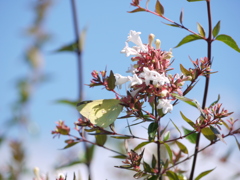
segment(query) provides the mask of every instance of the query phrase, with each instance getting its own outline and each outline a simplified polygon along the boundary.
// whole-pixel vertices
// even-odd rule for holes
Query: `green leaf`
[[[212,103],[211,104],[209,107],[213,106],[218,103],[220,99],[220,95],[219,94],[217,100]]]
[[[126,136],[111,136],[112,138],[119,139],[130,139],[132,137]]]
[[[158,127],[158,123],[157,122],[153,122],[149,125],[148,129],[149,141],[155,140],[153,139],[155,138]]]
[[[175,48],[179,47],[184,44],[189,43],[189,42],[201,39],[203,39],[203,38],[197,35],[193,34],[189,35],[188,35],[181,40],[177,46],[175,46]]]
[[[181,63],[180,65],[180,69],[182,73],[186,76],[191,76],[191,72],[186,69]]]
[[[240,50],[237,44],[234,39],[230,36],[223,34],[219,35],[214,39],[216,40],[224,42],[226,44],[238,52],[240,52]]]
[[[201,173],[194,179],[197,180],[198,180],[205,176],[214,170],[216,168],[209,170],[208,170]]]
[[[181,27],[177,24],[170,24],[162,22],[164,24],[170,26],[177,27]]]
[[[174,122],[170,119],[170,120],[173,124],[180,134],[180,136],[182,136],[181,132]]]
[[[65,104],[76,107],[76,106],[78,103],[78,101],[71,101],[66,99],[63,99],[55,101],[57,103]]]
[[[183,23],[183,17],[184,13],[183,8],[180,13],[180,15],[179,19],[181,24]]]
[[[172,151],[170,147],[167,143],[164,143],[164,145],[168,153],[169,157],[169,161],[172,162]]]
[[[170,137],[170,131],[168,131],[164,134],[163,139],[163,141],[167,141]]]
[[[106,143],[107,139],[107,135],[105,134],[101,134],[103,135],[95,135],[96,143],[97,145],[102,146]],[[97,130],[96,133],[100,133],[102,131]]]
[[[203,27],[202,27],[200,23],[197,23],[197,27],[199,34],[203,37],[205,37],[205,31]]]
[[[115,87],[115,85],[116,79],[112,70],[110,72],[110,76],[108,77],[107,82],[109,90],[113,90]]]
[[[54,51],[57,52],[62,52],[66,51],[73,52],[77,51],[78,47],[77,43],[75,42],[68,44],[64,46],[63,46],[60,48]]]
[[[70,140],[70,141],[73,141],[69,143],[69,141],[69,140],[67,140],[64,142],[68,143],[63,149],[67,149],[77,144],[78,143],[80,142],[74,142],[76,141]]]
[[[220,21],[218,21],[218,22],[213,29],[212,33],[215,38],[218,34],[220,30]]]
[[[240,150],[240,144],[235,136],[233,135],[235,139],[238,146],[239,152]]]
[[[170,122],[168,122],[164,129],[160,131],[160,137],[161,137],[167,128],[169,123]]]
[[[183,119],[190,125],[194,128],[195,124],[189,119],[180,111],[180,113]]]
[[[201,129],[201,133],[209,140],[212,141],[216,139],[216,135],[214,133],[209,127],[204,127],[206,128]]]
[[[164,9],[159,0],[157,0],[156,3],[155,8],[155,12],[161,16],[164,14]]]
[[[151,168],[149,164],[144,161],[143,162],[144,171],[151,173]]]
[[[157,161],[155,156],[154,155],[153,153],[152,158],[152,164],[151,162],[152,168],[155,168],[156,166]]]
[[[75,42],[68,44],[56,50],[55,52],[62,52],[66,51],[70,52],[74,52],[78,51],[78,44],[75,40]],[[80,47],[79,45],[80,50],[79,48],[80,53],[82,50],[83,52],[83,48],[86,36],[87,28],[88,27],[84,27],[82,31],[81,32],[79,39]]]
[[[192,2],[201,1],[206,1],[204,0],[187,0],[188,2]]]
[[[126,156],[122,155],[115,155],[117,156],[112,156],[112,158],[121,159],[126,159]]]
[[[167,177],[171,180],[179,180],[179,179],[176,173],[172,171],[168,170],[166,173]]]
[[[146,10],[142,8],[138,8],[131,11],[128,11],[128,13],[132,13],[144,11]]]
[[[190,133],[192,133],[192,134],[189,135],[185,137],[185,138],[191,142],[191,143],[196,144],[197,134],[196,132],[193,133],[191,132],[195,131],[193,129],[192,131],[184,127],[182,127],[184,132],[184,135],[186,135]]]
[[[144,172],[140,171],[141,172],[138,172],[132,176],[136,179],[142,178],[141,177],[143,176]]]
[[[135,147],[134,150],[135,151],[150,143],[152,143],[148,141],[146,142],[142,142]]]
[[[230,130],[230,128],[226,122],[222,120],[219,122],[223,123],[224,126],[229,130]]]
[[[183,153],[188,154],[188,150],[185,145],[184,145],[180,142],[179,141],[175,141],[175,142],[179,148]]]
[[[87,148],[85,152],[86,154],[85,153],[86,163],[90,163],[92,160],[94,154],[95,146],[96,145],[89,145],[91,146],[87,146]]]

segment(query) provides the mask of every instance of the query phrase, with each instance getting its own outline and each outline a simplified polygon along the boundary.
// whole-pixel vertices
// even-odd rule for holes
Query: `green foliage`
[[[201,133],[209,140],[212,141],[216,139],[216,135],[214,133],[209,127],[204,127],[206,128],[201,129]]]
[[[150,123],[150,124],[148,128],[148,131],[149,141],[153,141],[156,135],[156,134],[158,127],[158,123],[157,122],[154,122]]]
[[[169,179],[170,180],[179,180],[178,175],[174,172],[170,170],[169,169],[166,173],[166,174]]]
[[[67,149],[79,143],[80,142],[77,142],[71,139],[67,140],[65,140],[65,144],[66,143],[68,144],[62,149]]]
[[[96,143],[97,145],[102,146],[106,143],[107,139],[107,135],[105,134],[98,134],[100,135],[95,135]],[[96,131],[96,133],[100,133],[102,131],[97,130],[99,131]]]
[[[188,154],[188,150],[185,145],[184,145],[180,142],[179,141],[175,141],[175,142],[181,151],[182,152],[186,154]]]
[[[182,73],[186,76],[191,76],[192,75],[190,71],[188,71],[181,63],[180,65],[180,69]]]
[[[148,141],[146,142],[142,142],[135,147],[134,150],[135,151],[150,143],[152,143]]]
[[[236,141],[236,143],[238,147],[238,148],[240,152],[240,144],[235,136],[234,137]]]
[[[215,37],[219,34],[220,28],[220,21],[218,21],[218,22],[213,29],[212,33],[213,37]]]
[[[230,36],[229,35],[221,34],[222,35],[218,35],[215,39],[216,40],[223,42],[233,49],[237,51],[238,52],[240,52],[240,50],[237,44],[234,39]]]
[[[179,20],[182,25],[183,23],[183,17],[184,13],[183,8],[180,13]]]
[[[170,131],[168,131],[164,134],[163,139],[163,141],[165,141],[169,140],[170,136]]]
[[[181,132],[175,123],[170,119],[170,120],[174,126],[178,131],[180,134],[180,136],[182,136]]]
[[[152,171],[152,169],[149,164],[144,161],[143,162],[144,171],[151,173]]]
[[[219,93],[217,100],[211,103],[209,107],[211,107],[218,103],[220,99],[220,95]]]
[[[137,8],[131,11],[128,11],[128,13],[132,13],[144,11],[146,10],[142,8]]]
[[[184,132],[184,135],[186,135],[190,133],[193,133],[185,137],[187,140],[190,140],[188,141],[194,144],[196,144],[197,137],[197,133],[193,132],[193,129],[192,131],[184,127],[182,127]]]
[[[110,75],[107,80],[109,90],[113,90],[115,88],[115,84],[116,80],[113,72],[111,69],[110,74]]]
[[[205,31],[203,27],[202,27],[200,23],[197,23],[197,27],[199,34],[203,37],[205,37]]]
[[[205,176],[214,170],[216,168],[209,170],[208,170],[201,173],[195,178],[195,180],[199,180],[203,177]]]
[[[190,125],[194,128],[195,126],[195,124],[189,119],[180,111],[180,113],[183,119]]]
[[[153,153],[152,158],[152,160],[151,165],[153,169],[156,167],[157,161],[155,155]]]
[[[161,1],[157,0],[156,3],[155,8],[155,12],[161,16],[164,15],[164,8],[160,2]]]
[[[181,40],[178,44],[179,45],[175,46],[175,48],[179,47],[184,44],[189,43],[189,42],[201,39],[203,39],[201,36],[193,34],[189,35],[188,35]]]
[[[172,158],[173,154],[171,149],[169,145],[166,143],[164,143],[164,145],[167,151],[169,158],[169,160],[172,164]]]

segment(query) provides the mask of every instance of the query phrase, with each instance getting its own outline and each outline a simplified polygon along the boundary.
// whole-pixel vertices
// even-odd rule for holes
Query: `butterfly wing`
[[[77,108],[82,115],[90,120],[91,122],[92,123],[98,126],[105,128],[107,127],[115,121],[122,110],[123,107],[119,104],[120,102],[119,100],[115,99],[101,99],[103,100],[85,101],[78,104]]]

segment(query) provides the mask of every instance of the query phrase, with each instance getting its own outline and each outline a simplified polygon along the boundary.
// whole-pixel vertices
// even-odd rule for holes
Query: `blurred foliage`
[[[23,76],[24,77],[16,77],[15,80],[16,84],[15,85],[17,96],[16,102],[15,100],[10,107],[12,112],[12,116],[8,120],[4,122],[6,132],[1,132],[5,135],[1,135],[0,140],[0,147],[9,144],[8,148],[10,155],[10,159],[6,162],[1,162],[5,165],[0,164],[0,179],[9,180],[16,180],[20,179],[23,174],[27,172],[26,153],[25,155],[26,150],[24,146],[25,142],[25,137],[21,130],[19,132],[19,136],[15,137],[7,137],[12,128],[15,127],[18,131],[21,126],[26,127],[23,129],[28,129],[31,122],[30,119],[31,112],[29,107],[30,101],[37,86],[38,85],[46,80],[46,76],[43,72],[44,57],[42,52],[42,48],[45,43],[49,40],[50,36],[43,28],[44,21],[45,21],[48,9],[51,7],[53,0],[41,0],[37,1],[30,2],[32,7],[33,15],[33,22],[26,30],[25,36],[29,39],[30,43],[29,47],[26,48],[25,53],[23,49],[25,59],[24,64],[28,64],[29,68]]]

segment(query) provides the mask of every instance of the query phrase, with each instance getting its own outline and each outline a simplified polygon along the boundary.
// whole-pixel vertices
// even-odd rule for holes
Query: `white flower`
[[[121,89],[121,85],[129,81],[129,77],[123,76],[119,74],[115,73],[117,74],[114,74],[116,80],[115,85],[120,87],[118,88]]]
[[[125,53],[127,57],[131,55],[136,56],[140,56],[140,55],[137,49],[135,48],[133,48],[129,47],[127,42],[125,42],[125,46],[126,45],[123,49],[122,51],[121,49],[121,53]]]
[[[142,78],[141,80],[135,73],[133,76],[134,77],[130,77],[129,75],[129,78],[131,82],[130,86],[129,84],[130,87],[135,85],[138,84],[138,85],[142,84],[143,80],[142,82]]]
[[[142,76],[145,80],[146,85],[149,85],[151,81],[153,85],[158,85],[156,84],[164,85],[165,83],[169,83],[169,79],[163,74],[159,74],[159,73],[153,70],[149,70],[148,67],[144,67],[143,70],[143,71],[140,75],[141,78]]]
[[[141,46],[139,47],[143,46],[143,44],[141,39],[139,35],[141,34],[141,32],[137,32],[132,30],[131,29],[128,38],[127,36],[127,41],[131,41],[132,42],[138,46]]]
[[[130,65],[130,67],[128,67],[128,71],[127,69],[126,73],[130,73],[134,74],[134,73],[138,71],[136,70],[138,69],[134,68],[134,65]]]
[[[131,30],[127,39],[127,41],[126,43],[125,41],[125,45],[126,45],[121,52],[121,53],[125,53],[127,57],[128,56],[132,55],[136,56],[140,56],[139,52],[147,52],[148,50],[147,46],[143,44],[141,39],[139,35],[140,34],[142,33],[140,32],[133,31]],[[130,41],[137,45],[137,46],[132,47],[132,48],[128,46],[128,43],[127,42],[129,42]]]
[[[160,99],[158,104],[157,109],[162,109],[162,112],[165,114],[172,111],[173,109],[173,107],[171,103],[170,105],[171,100],[165,99]]]

